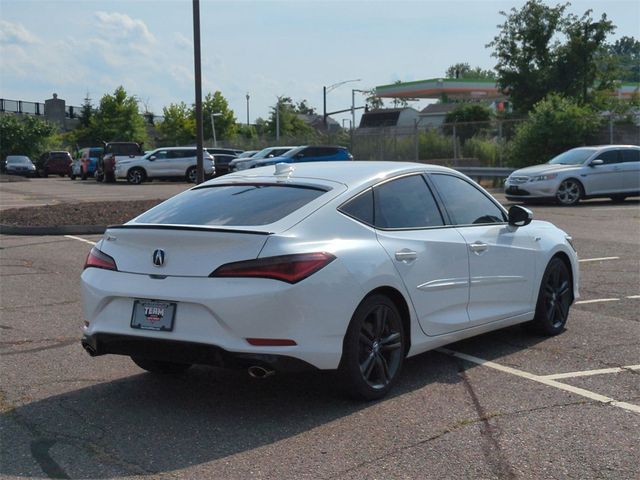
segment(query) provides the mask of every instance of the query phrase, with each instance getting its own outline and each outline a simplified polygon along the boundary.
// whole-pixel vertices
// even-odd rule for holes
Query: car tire
[[[178,363],[166,361],[161,361],[132,356],[131,359],[137,366],[149,372],[164,374],[176,374],[184,372],[192,366],[192,364],[184,363]]]
[[[346,392],[357,399],[374,400],[383,397],[390,391],[400,374],[405,356],[405,339],[402,320],[397,307],[388,297],[381,295],[371,295],[363,300],[354,313],[346,333],[343,344],[343,353],[339,370]]]
[[[187,169],[185,177],[187,182],[192,183],[196,183],[197,181],[197,168],[192,166]]]
[[[72,174],[69,175],[70,179],[70,180],[74,180],[76,179],[76,175]]]
[[[555,195],[556,201],[559,205],[566,206],[572,206],[577,204],[584,195],[584,190],[582,184],[578,180],[572,179],[567,179],[562,181]]]
[[[532,330],[546,336],[554,336],[564,331],[570,307],[573,300],[571,277],[567,266],[559,257],[553,257],[547,266],[543,275],[538,295],[534,319],[528,323],[528,327]]]
[[[127,173],[127,182],[133,184],[138,185],[144,182],[146,178],[146,174],[144,170],[140,168],[131,168]]]
[[[627,197],[624,195],[613,195],[609,198],[615,203],[623,203]]]

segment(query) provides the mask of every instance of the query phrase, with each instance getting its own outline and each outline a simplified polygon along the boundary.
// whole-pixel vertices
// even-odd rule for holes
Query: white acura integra
[[[139,367],[154,372],[181,372],[194,363],[247,368],[254,377],[307,368],[338,369],[349,391],[362,398],[379,398],[388,392],[400,374],[404,359],[451,342],[525,321],[542,334],[553,335],[563,331],[571,303],[578,297],[578,262],[569,236],[548,222],[532,221],[531,212],[517,205],[506,212],[489,194],[464,175],[443,167],[397,162],[324,162],[304,164],[283,164],[231,174],[197,186],[162,203],[125,224],[110,227],[88,256],[82,278],[82,296],[86,321],[82,344],[91,355],[117,354],[130,356]]]

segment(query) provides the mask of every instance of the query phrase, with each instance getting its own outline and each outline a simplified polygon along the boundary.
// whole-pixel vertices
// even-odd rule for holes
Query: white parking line
[[[65,238],[67,238],[79,241],[90,244],[91,245],[96,245],[96,242],[91,241],[84,239],[83,238],[71,235],[64,235]]]
[[[576,301],[575,304],[589,304],[594,303],[607,302],[620,301],[620,299],[618,298],[604,298],[602,299],[596,299],[588,300]]]
[[[625,297],[628,299],[640,299],[640,295],[634,295],[630,296]]]
[[[627,410],[636,413],[640,413],[640,406],[624,402],[620,402],[606,396],[577,387],[561,383],[561,382],[502,365],[476,357],[444,348],[440,348],[436,351],[452,356],[483,366],[497,370],[540,383],[549,386],[572,393],[603,403]]]
[[[627,372],[631,370],[640,370],[640,365],[630,365],[627,366],[594,370],[582,371],[548,375],[541,376],[541,378],[552,379],[559,379],[579,377],[595,375],[616,373]]]
[[[613,260],[617,260],[621,257],[613,256],[615,257],[607,257],[593,258],[583,259],[579,259],[579,262],[589,262],[604,261]]]

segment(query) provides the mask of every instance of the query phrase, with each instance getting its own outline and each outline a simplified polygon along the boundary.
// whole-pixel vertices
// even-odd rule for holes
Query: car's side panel
[[[505,224],[458,227],[460,234],[465,238],[469,252],[470,290],[468,309],[470,321],[472,326],[531,312],[534,308],[534,299],[535,281],[537,277],[536,260],[539,255],[539,246],[534,229],[529,227],[515,228]]]

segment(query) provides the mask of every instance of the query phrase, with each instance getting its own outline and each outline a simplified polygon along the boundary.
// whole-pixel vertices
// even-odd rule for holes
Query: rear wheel
[[[192,166],[187,169],[186,174],[186,180],[191,183],[196,183],[197,181],[197,168]]]
[[[381,295],[372,295],[364,300],[355,311],[344,339],[343,354],[339,370],[348,392],[358,398],[369,400],[381,398],[389,392],[400,374],[405,354],[405,342],[402,322],[398,309],[388,297]]]
[[[134,363],[141,368],[152,373],[171,374],[182,373],[191,367],[191,364],[187,364],[164,361],[153,360],[132,356],[131,358]]]
[[[584,195],[583,188],[579,181],[572,179],[567,179],[561,183],[556,193],[556,201],[561,205],[570,206],[577,204]]]
[[[143,183],[146,177],[145,171],[140,168],[132,168],[127,173],[127,180],[129,183],[137,185]]]
[[[556,257],[549,262],[543,275],[536,306],[535,316],[529,325],[536,331],[545,335],[551,336],[559,334],[564,330],[572,301],[572,292],[571,277],[565,263]]]

